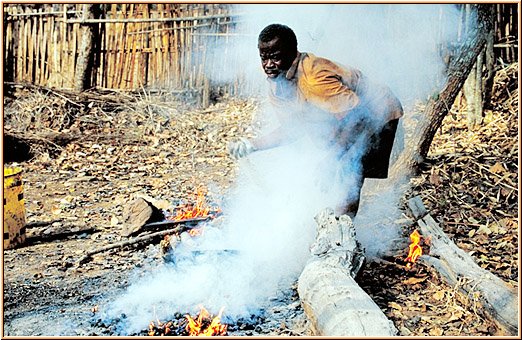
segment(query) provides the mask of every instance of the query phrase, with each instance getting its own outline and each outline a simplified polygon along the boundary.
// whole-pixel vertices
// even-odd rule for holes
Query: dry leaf
[[[388,305],[390,307],[397,310],[402,311],[402,307],[398,304],[394,302],[389,302]]]
[[[502,173],[506,171],[502,163],[498,162],[496,163],[490,167],[489,171],[492,173]]]
[[[477,234],[484,234],[488,235],[492,233],[492,232],[489,228],[489,227],[485,225],[481,225],[477,231]]]
[[[441,179],[439,175],[435,172],[432,172],[429,177],[429,179],[430,183],[436,186],[439,186],[441,183]]]
[[[459,310],[457,311],[452,313],[450,317],[448,318],[446,322],[450,322],[461,319],[463,314],[463,312]]]
[[[438,291],[434,293],[432,297],[436,300],[439,301],[443,299],[445,295],[446,294],[442,291]]]
[[[439,327],[436,327],[434,328],[429,331],[429,335],[432,336],[441,336],[443,334],[443,330]]]
[[[110,221],[111,226],[116,226],[119,222],[118,218],[114,216],[113,216]]]
[[[419,278],[413,277],[410,278],[401,282],[404,284],[416,284],[424,281],[428,278],[426,277]]]

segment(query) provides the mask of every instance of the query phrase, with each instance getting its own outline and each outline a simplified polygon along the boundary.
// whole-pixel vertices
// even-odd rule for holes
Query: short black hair
[[[267,26],[260,32],[258,40],[260,42],[268,42],[276,38],[278,38],[289,48],[293,50],[297,51],[297,39],[295,34],[292,29],[285,25],[279,24],[271,24]]]

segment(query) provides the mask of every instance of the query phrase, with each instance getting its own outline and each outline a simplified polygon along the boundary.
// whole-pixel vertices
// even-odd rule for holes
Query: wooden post
[[[82,91],[91,87],[91,81],[92,67],[94,59],[93,53],[94,51],[93,46],[94,30],[95,26],[92,24],[82,24],[81,29],[81,38],[79,46],[78,57],[76,64],[75,71],[74,89],[77,91]],[[82,4],[82,19],[94,19],[94,4]]]

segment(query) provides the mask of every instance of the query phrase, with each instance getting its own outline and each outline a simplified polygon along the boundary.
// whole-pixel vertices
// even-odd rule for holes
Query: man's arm
[[[287,144],[297,139],[296,133],[290,133],[287,128],[282,127],[284,126],[280,126],[267,134],[254,138],[250,141],[256,150],[264,150]]]

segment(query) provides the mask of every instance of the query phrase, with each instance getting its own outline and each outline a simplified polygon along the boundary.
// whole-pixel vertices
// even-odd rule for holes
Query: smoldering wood
[[[517,291],[510,285],[492,273],[478,266],[470,255],[455,245],[444,232],[429,213],[421,217],[413,208],[412,213],[417,220],[423,237],[431,237],[430,254],[421,256],[420,260],[433,268],[451,285],[457,288],[464,293],[471,295],[478,292],[478,298],[489,318],[507,335],[516,335],[518,331],[518,300]],[[413,206],[418,205],[419,196],[413,198],[416,202]]]
[[[330,336],[392,336],[397,334],[397,330],[371,298],[360,287],[354,279],[364,262],[363,252],[355,237],[355,228],[349,216],[343,215],[336,219],[332,209],[327,209],[316,215],[316,219],[318,231],[315,243],[311,246],[311,257],[300,276],[298,282],[298,291],[304,310],[311,323],[315,335]]]

